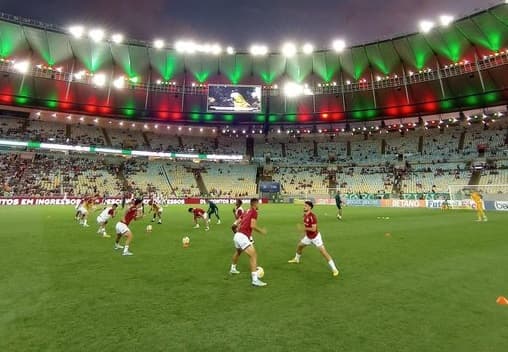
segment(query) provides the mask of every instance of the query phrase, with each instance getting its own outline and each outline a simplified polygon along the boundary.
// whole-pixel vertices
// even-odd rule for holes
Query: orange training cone
[[[508,299],[502,296],[499,296],[496,301],[496,303],[500,304],[501,305],[508,305]]]

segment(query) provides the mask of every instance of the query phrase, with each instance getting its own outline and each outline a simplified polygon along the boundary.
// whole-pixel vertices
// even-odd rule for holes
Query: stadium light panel
[[[28,72],[30,66],[30,62],[27,60],[23,60],[25,61],[15,62],[13,66],[13,67],[16,71],[20,73],[25,74]]]
[[[305,43],[307,44],[304,44],[302,48],[303,52],[303,53],[308,55],[313,53],[314,49],[313,45],[309,43]]]
[[[282,47],[282,52],[285,57],[293,57],[296,53],[296,46],[292,43],[285,43]]]
[[[90,30],[88,34],[91,39],[95,42],[99,42],[103,40],[105,34],[103,30],[101,29],[92,29],[94,30]]]
[[[118,34],[113,34],[111,38],[114,43],[118,44],[122,43],[124,38],[122,34],[120,34],[116,33]]]
[[[441,25],[445,27],[447,26],[454,21],[454,17],[449,15],[442,15],[439,17],[440,23]]]
[[[232,55],[236,52],[235,51],[233,47],[232,46],[228,46],[226,50],[227,54]]]
[[[341,39],[336,39],[338,40],[334,40],[332,44],[333,50],[337,52],[338,53],[342,52],[345,49],[346,45],[345,41]]]
[[[427,33],[431,31],[434,27],[435,26],[434,22],[426,20],[421,20],[419,24],[420,29],[423,33]]]
[[[96,86],[101,87],[105,85],[106,81],[106,77],[104,74],[100,73],[99,74],[95,74],[92,78],[92,81]]]
[[[164,41],[160,39],[155,39],[157,40],[154,40],[153,44],[154,48],[158,49],[162,49],[164,46]]]
[[[73,26],[69,27],[69,33],[76,38],[78,38],[78,39],[82,37],[85,31],[84,27],[79,25],[75,25],[77,26]]]

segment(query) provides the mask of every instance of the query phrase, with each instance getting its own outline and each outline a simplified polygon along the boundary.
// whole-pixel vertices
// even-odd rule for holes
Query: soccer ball
[[[258,266],[257,269],[257,274],[258,278],[263,278],[264,276],[264,269],[262,267]]]
[[[147,225],[146,228],[146,232],[150,233],[152,230],[152,225]]]
[[[184,247],[188,247],[190,244],[190,238],[186,236],[182,238],[182,243]]]

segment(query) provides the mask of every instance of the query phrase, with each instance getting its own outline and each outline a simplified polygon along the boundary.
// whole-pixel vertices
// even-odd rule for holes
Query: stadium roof
[[[339,53],[332,50],[320,50],[307,54],[299,51],[291,58],[277,51],[264,56],[254,56],[247,52],[226,53],[182,53],[171,47],[154,48],[153,43],[137,41],[116,42],[106,39],[96,41],[88,36],[77,38],[62,28],[4,14],[0,20],[0,70],[11,74],[0,79],[0,103],[40,105],[59,110],[72,109],[109,115],[161,118],[189,119],[204,122],[216,119],[206,115],[206,84],[263,84],[264,97],[270,96],[270,101],[264,101],[263,115],[273,114],[275,120],[306,121],[318,119],[368,119],[431,113],[504,103],[507,97],[508,76],[506,72],[508,40],[508,4],[501,4],[441,27],[435,27],[427,33],[415,33],[377,42],[345,48]],[[288,81],[309,85],[310,95],[289,101],[281,92],[282,85]]]

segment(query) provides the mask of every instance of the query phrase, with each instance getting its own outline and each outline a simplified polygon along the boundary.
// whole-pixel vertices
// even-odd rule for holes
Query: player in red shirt
[[[245,252],[249,257],[252,282],[252,285],[259,287],[268,285],[258,278],[257,269],[257,254],[255,248],[251,242],[253,230],[262,234],[266,234],[266,229],[257,226],[258,208],[259,200],[255,198],[250,200],[250,209],[248,210],[241,216],[237,231],[235,234],[233,239],[236,250],[232,258],[232,262],[230,270],[230,274],[237,274],[241,273],[237,269],[237,263],[242,252]]]
[[[209,229],[209,219],[208,215],[206,211],[200,208],[190,208],[189,207],[188,212],[193,214],[193,219],[195,224],[194,228],[199,228],[200,226],[198,223],[198,219],[201,218],[204,220],[205,224],[205,230],[208,231]]]
[[[335,264],[333,259],[327,251],[322,240],[321,235],[318,230],[317,225],[317,219],[316,215],[312,212],[313,204],[311,201],[306,201],[304,204],[304,215],[303,219],[304,225],[305,235],[300,241],[297,246],[296,253],[294,258],[288,261],[290,263],[299,264],[303,249],[307,246],[311,244],[315,245],[326,260],[331,269],[334,276],[338,276],[339,272]]]
[[[139,198],[133,201],[122,219],[117,223],[115,227],[116,233],[116,237],[114,249],[123,249],[122,255],[127,256],[133,255],[133,253],[129,252],[129,246],[132,239],[133,235],[131,231],[128,226],[132,220],[136,220],[143,217],[142,206],[143,200]],[[125,246],[121,246],[119,243],[121,236],[126,236]]]
[[[235,209],[234,207],[233,212],[235,219],[235,220],[231,228],[234,234],[235,232],[236,234],[238,225],[240,223],[240,219],[244,212],[244,211],[242,207],[242,201],[241,199],[237,199],[235,205]]]

